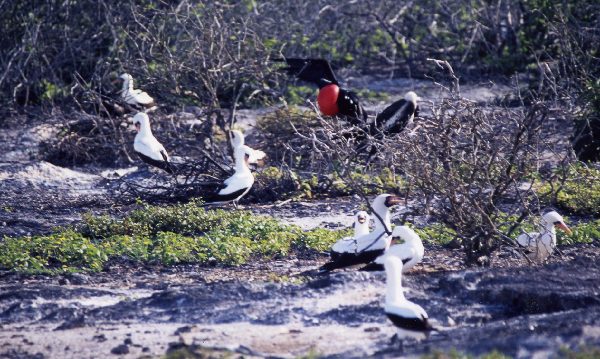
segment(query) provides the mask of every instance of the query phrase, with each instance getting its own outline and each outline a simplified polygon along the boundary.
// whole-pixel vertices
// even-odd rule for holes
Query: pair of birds
[[[412,91],[407,92],[403,98],[391,104],[378,114],[373,121],[369,123],[368,115],[360,103],[356,93],[348,89],[341,87],[328,61],[321,59],[287,58],[275,60],[279,62],[285,62],[287,66],[281,69],[291,75],[301,80],[312,83],[318,86],[319,90],[317,101],[321,114],[329,116],[339,116],[345,118],[350,124],[360,127],[372,136],[391,135],[401,132],[413,122],[414,117],[418,116],[419,108],[418,102],[420,98]]]
[[[244,136],[239,130],[232,130],[230,133],[230,138],[233,149],[234,167],[235,172],[229,178],[225,179],[219,189],[205,194],[201,197],[207,202],[220,202],[237,201],[249,192],[254,182],[254,177],[250,169],[249,164],[256,163],[265,157],[265,153],[259,150],[255,150],[246,145]],[[143,161],[151,165],[164,170],[171,174],[175,174],[175,169],[165,148],[153,135],[150,125],[148,113],[140,112],[133,117],[133,122],[137,132],[134,141],[134,150]]]
[[[391,230],[390,211],[391,207],[400,203],[400,198],[389,194],[383,194],[376,197],[371,204],[375,224],[373,232],[369,232],[369,214],[364,211],[356,212],[354,226],[354,236],[341,239],[331,247],[331,261],[323,266],[322,270],[331,270],[359,264],[368,264],[364,269],[374,270],[385,269],[386,275],[386,296],[384,310],[387,316],[398,329],[414,337],[434,329],[428,320],[428,315],[423,308],[405,297],[401,281],[402,274],[422,261],[424,254],[424,247],[420,238],[410,227],[400,225]]]
[[[424,254],[424,248],[421,239],[410,227],[402,225],[396,226],[392,231],[390,208],[400,203],[401,198],[388,194],[381,194],[372,201],[371,206],[373,210],[374,224],[374,230],[369,233],[369,215],[363,211],[359,212],[355,215],[354,236],[340,239],[331,247],[331,261],[322,266],[322,270],[332,270],[362,264],[368,265],[363,269],[374,270],[384,269],[379,265],[374,264],[375,259],[385,253],[393,254],[402,260],[405,272],[422,261]]]

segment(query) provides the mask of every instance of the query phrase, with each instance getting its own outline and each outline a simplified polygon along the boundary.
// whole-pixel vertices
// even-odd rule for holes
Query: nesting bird
[[[171,174],[174,174],[174,170],[169,160],[168,154],[164,147],[154,136],[151,129],[148,115],[143,112],[139,112],[134,116],[132,120],[138,133],[135,137],[134,142],[134,149],[142,161],[158,168],[162,169]]]
[[[377,115],[375,121],[371,123],[370,131],[371,135],[375,135],[379,133],[386,135],[390,135],[402,132],[407,126],[411,125],[415,116],[418,116],[419,110],[418,102],[420,99],[415,92],[410,91],[405,94],[404,98],[394,102]]]
[[[384,265],[386,274],[386,293],[384,310],[387,316],[394,325],[398,328],[400,333],[411,337],[422,338],[434,329],[429,322],[428,314],[421,306],[406,299],[404,295],[402,284],[401,285],[403,267],[402,262],[397,256],[386,254],[377,260]]]
[[[552,254],[556,246],[556,226],[568,234],[572,233],[569,227],[564,222],[562,216],[555,211],[551,211],[542,216],[540,224],[540,232],[522,233],[517,239],[517,243],[525,247],[533,249],[535,258],[542,261]]]
[[[133,78],[130,74],[124,72],[120,77],[123,81],[123,85],[122,89],[120,93],[122,100],[128,104],[140,108],[151,108],[154,104],[154,99],[149,95],[145,92],[139,89],[134,89]]]
[[[367,234],[369,233],[369,218],[370,218],[369,214],[365,211],[359,211],[354,216],[355,220],[353,225],[354,229],[354,234],[353,238],[357,238]]]
[[[230,132],[231,142],[234,152],[235,171],[233,175],[223,181],[224,187],[214,194],[206,196],[205,200],[208,202],[222,202],[237,201],[249,192],[254,182],[254,177],[249,166],[250,163],[255,163],[265,157],[265,153],[259,150],[255,150],[244,144],[244,136],[240,131],[234,130]]]
[[[376,197],[371,204],[374,212],[373,217],[374,217],[375,227],[373,231],[367,234],[354,238],[344,238],[335,243],[332,247],[330,252],[331,256],[331,261],[322,266],[322,270],[331,270],[359,264],[365,264],[369,263],[382,254],[389,245],[390,241],[391,228],[390,213],[390,207],[400,203],[401,199],[399,197],[388,194],[383,194]]]
[[[366,124],[367,118],[367,114],[360,103],[356,93],[347,89],[341,87],[334,74],[330,64],[327,60],[320,59],[286,58],[275,61],[285,62],[288,66],[282,69],[290,75],[294,76],[301,80],[312,83],[318,86],[319,90],[317,101],[320,111],[323,115],[332,116],[338,115],[346,118],[351,124],[360,126]]]

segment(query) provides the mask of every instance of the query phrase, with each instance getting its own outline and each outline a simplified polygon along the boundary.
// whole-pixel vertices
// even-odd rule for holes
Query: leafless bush
[[[529,107],[507,108],[482,107],[459,96],[455,91],[452,96],[431,104],[431,111],[416,120],[417,127],[394,136],[381,139],[339,135],[348,129],[346,124],[322,119],[322,127],[298,133],[299,137],[312,144],[314,153],[331,166],[346,182],[360,193],[364,184],[351,175],[357,171],[369,172],[377,168],[388,167],[405,181],[407,204],[413,211],[429,215],[455,230],[464,249],[468,263],[489,264],[489,255],[503,244],[514,245],[509,236],[519,222],[532,213],[539,213],[541,203],[534,190],[538,172],[545,162],[555,166],[568,157],[568,153],[556,153],[556,138],[548,135],[545,129],[551,121],[552,111],[546,103],[538,102]],[[379,151],[367,166],[368,156],[361,150],[360,142],[366,140]],[[449,72],[454,85],[448,87],[458,90],[458,81],[447,61],[434,61]]]
[[[244,5],[233,5],[218,2],[200,3],[186,1],[171,5],[163,2],[125,2],[102,0],[103,1],[47,2],[35,7],[19,2],[2,2],[2,28],[4,33],[0,55],[0,90],[9,96],[4,99],[24,105],[61,102],[78,94],[77,87],[83,84],[103,95],[110,94],[117,90],[110,82],[123,72],[129,72],[141,82],[142,87],[163,104],[195,104],[218,108],[232,104],[237,97],[247,104],[271,96],[272,78],[268,63],[270,54],[254,31],[257,26],[251,17],[247,17]],[[84,105],[86,99],[79,99]]]

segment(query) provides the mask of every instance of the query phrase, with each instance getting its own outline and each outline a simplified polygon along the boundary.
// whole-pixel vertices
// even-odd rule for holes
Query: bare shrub
[[[539,170],[546,164],[554,168],[569,155],[556,152],[558,138],[545,129],[552,121],[553,113],[545,103],[537,102],[528,107],[510,108],[484,108],[457,95],[458,80],[448,62],[436,60],[453,81],[454,95],[432,104],[430,110],[416,121],[418,127],[394,136],[380,139],[366,136],[366,140],[377,149],[377,153],[368,165],[367,155],[360,144],[364,137],[343,136],[344,131],[349,131],[346,123],[322,119],[320,128],[306,129],[298,133],[299,137],[312,144],[313,152],[331,167],[356,192],[364,195],[364,183],[351,175],[358,171],[369,173],[385,167],[403,179],[406,203],[412,212],[426,214],[455,231],[469,263],[489,264],[489,255],[503,245],[515,245],[511,237],[517,225],[529,215],[539,213],[541,203],[534,189]]]

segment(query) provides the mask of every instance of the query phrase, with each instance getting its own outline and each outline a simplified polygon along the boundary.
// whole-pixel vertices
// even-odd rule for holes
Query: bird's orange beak
[[[569,235],[572,235],[572,231],[571,230],[565,223],[561,222],[561,223],[555,225],[559,228],[565,232]]]

